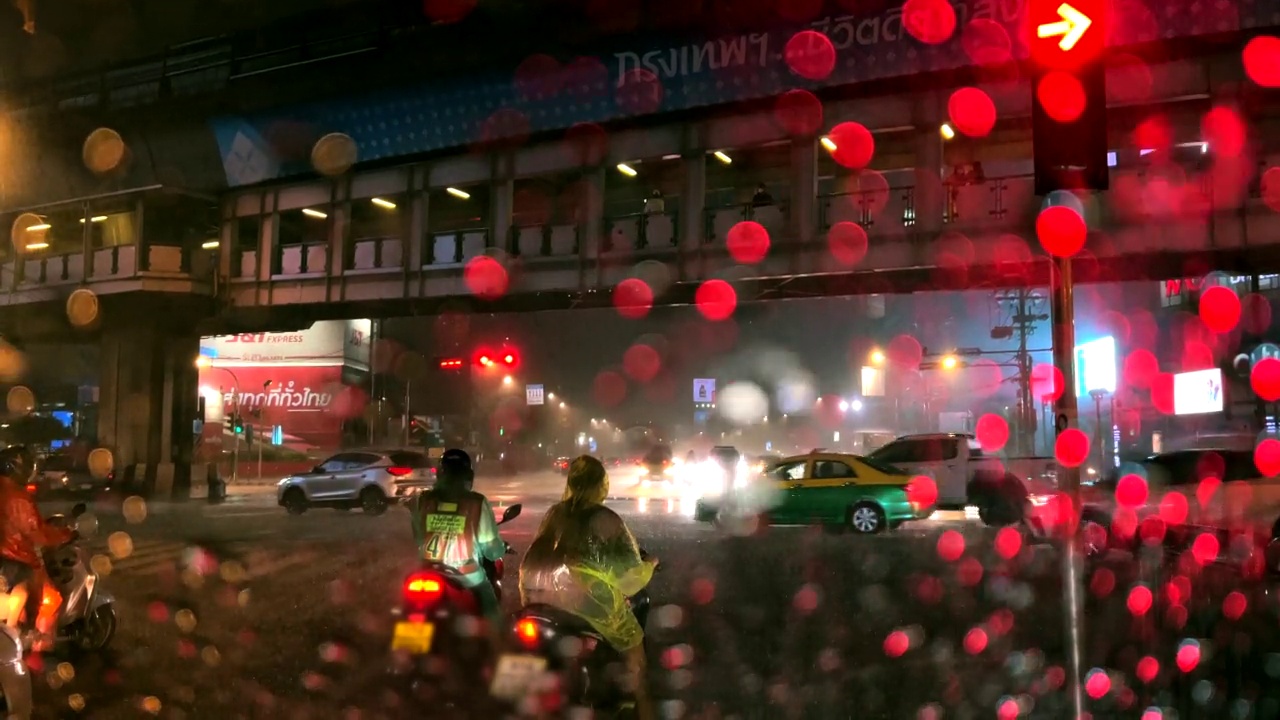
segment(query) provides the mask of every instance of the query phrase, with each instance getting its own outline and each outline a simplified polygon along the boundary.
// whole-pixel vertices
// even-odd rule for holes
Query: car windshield
[[[595,717],[773,720],[1280,720],[1280,0],[8,0],[0,3],[0,433],[0,495],[57,515],[85,502],[75,541],[32,552],[9,526],[0,592],[25,577],[33,610],[0,635],[0,696],[18,718],[277,719]],[[440,465],[466,453],[472,474]]]

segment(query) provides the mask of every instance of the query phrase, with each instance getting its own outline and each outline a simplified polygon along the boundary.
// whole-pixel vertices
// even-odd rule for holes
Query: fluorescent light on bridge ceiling
[[[323,212],[309,208],[304,208],[302,211],[303,214],[311,217],[319,219],[323,219],[327,218],[327,214]]]
[[[827,136],[823,136],[820,140],[821,145],[829,152],[835,152],[837,149],[837,145],[831,138]]]
[[[50,229],[51,225],[47,223],[41,223],[35,225],[27,226],[26,231],[33,232],[46,231]]]
[[[732,158],[722,151],[717,150],[713,154],[716,158],[724,164],[728,165],[732,163]]]
[[[625,175],[629,177],[634,177],[638,174],[636,170],[629,165],[625,163],[619,163],[617,166],[618,171]]]
[[[668,154],[662,156],[661,159],[665,161],[681,159],[679,154]]]
[[[947,123],[943,123],[938,130],[944,140],[952,140],[956,135],[954,129]]]
[[[446,192],[455,197],[465,200],[471,198],[470,194],[460,189],[452,187],[446,188]]]
[[[98,216],[94,216],[88,219],[90,222],[97,223],[106,221],[108,216],[100,215]],[[85,219],[82,218],[78,221],[82,224],[85,224]]]
[[[210,240],[203,243],[202,246],[203,249],[214,249],[218,248],[220,244],[220,240]]]
[[[38,242],[36,243],[31,243],[26,245],[26,249],[31,251],[47,249],[49,247],[48,243],[44,242]]]
[[[371,199],[372,203],[380,207],[387,209],[396,209],[396,204],[390,201],[380,198],[376,197]]]

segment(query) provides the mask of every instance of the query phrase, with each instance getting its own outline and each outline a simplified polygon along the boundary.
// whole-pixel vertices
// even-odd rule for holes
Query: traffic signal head
[[[1069,70],[1078,68],[1098,60],[1105,50],[1108,27],[1106,14],[1107,0],[1031,0],[1029,8],[1031,57],[1038,65],[1048,69]]]
[[[243,420],[239,415],[235,415],[232,419],[232,428],[234,433],[238,435],[243,433],[244,427]]]
[[[514,367],[518,360],[518,358],[512,351],[507,351],[502,357],[502,363],[508,367]]]

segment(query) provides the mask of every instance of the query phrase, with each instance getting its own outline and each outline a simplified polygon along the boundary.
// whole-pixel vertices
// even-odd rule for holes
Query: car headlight
[[[63,475],[60,480],[61,483],[65,485],[69,483],[69,478],[67,475]]]
[[[1029,496],[1030,503],[1034,506],[1040,507],[1049,504],[1055,497],[1051,495],[1041,494],[1034,494]]]

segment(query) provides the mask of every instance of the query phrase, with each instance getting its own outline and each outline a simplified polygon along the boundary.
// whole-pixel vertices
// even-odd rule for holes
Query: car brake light
[[[26,487],[26,491],[30,493],[35,493],[38,489],[37,485],[33,484],[27,484]]]
[[[409,475],[414,471],[409,467],[394,466],[387,468],[389,474],[395,477],[404,477]]]
[[[518,638],[527,646],[534,646],[538,641],[541,633],[537,623],[530,619],[526,618],[518,621],[515,627],[515,632]]]
[[[413,574],[406,579],[403,590],[405,600],[414,604],[425,604],[434,600],[442,594],[443,587],[438,576],[431,574]]]

